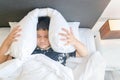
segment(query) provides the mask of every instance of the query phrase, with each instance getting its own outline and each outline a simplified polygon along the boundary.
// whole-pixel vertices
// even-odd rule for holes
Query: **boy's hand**
[[[12,43],[13,42],[18,40],[16,38],[20,36],[20,34],[18,34],[21,30],[21,28],[20,27],[16,27],[14,28],[13,29],[9,34],[0,47],[0,59],[1,57],[0,62],[1,62],[5,61],[7,58],[8,57],[4,55],[8,50]]]
[[[13,29],[10,33],[6,39],[7,41],[8,39],[10,43],[11,43],[15,41],[17,41],[17,37],[21,36],[20,35],[19,33],[21,30],[22,29],[18,26],[14,28]]]
[[[9,46],[13,43],[11,42],[17,41],[17,37],[21,36],[20,35],[19,33],[21,30],[22,29],[18,26],[14,28],[13,29],[9,34],[3,43],[3,44],[7,44]]]
[[[62,31],[66,32],[64,33],[58,33],[62,36],[64,37],[60,40],[67,42],[66,43],[65,45],[73,45],[74,46],[75,45],[77,40],[73,34],[71,27],[70,26],[70,31],[66,30],[68,29],[62,28]]]

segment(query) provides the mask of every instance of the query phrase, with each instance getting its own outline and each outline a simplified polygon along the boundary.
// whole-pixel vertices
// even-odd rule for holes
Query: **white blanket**
[[[23,60],[16,59],[8,61],[2,64],[0,64],[0,80],[104,80],[105,68],[105,64],[104,60],[100,54],[98,53],[100,52],[95,52],[95,53],[88,57],[81,59],[83,58],[69,58],[67,61],[66,67],[57,62],[52,60],[49,58],[41,54],[37,55],[32,55]]]
[[[93,53],[91,56],[87,56],[86,58],[71,58],[67,60],[67,64],[66,65],[71,68],[72,68],[74,77],[74,80],[104,80],[104,76],[105,72],[106,63],[103,58],[99,52],[97,52]]]
[[[49,58],[44,55],[40,54],[36,55],[32,55],[23,60],[20,60],[16,59],[8,61],[0,65],[0,80],[2,79],[3,80],[74,80],[73,77],[72,70],[69,68],[64,66],[57,62],[52,60],[52,59]]]
[[[31,12],[21,20],[18,24],[19,25],[22,27],[21,37],[19,37],[19,39],[16,43],[12,44],[11,50],[12,52],[12,56],[16,57],[16,59],[10,60],[4,63],[0,64],[0,80],[104,80],[104,73],[105,65],[104,61],[102,57],[99,53],[96,52],[90,56],[87,57],[83,59],[79,58],[72,58],[68,59],[67,64],[65,64],[69,67],[64,66],[61,64],[55,61],[54,61],[47,57],[41,54],[37,55],[31,55],[31,54],[36,46],[36,28],[37,20],[39,16],[47,16],[45,15],[51,16],[49,15],[54,16],[52,17],[52,21],[50,24],[52,27],[52,23],[57,25],[53,27],[58,28],[57,24],[59,23],[59,27],[60,25],[61,27],[64,22],[66,25],[67,26],[66,22],[63,17],[59,14],[60,15],[54,14],[57,13],[55,10],[49,9],[41,9],[43,10],[36,9],[36,10]],[[73,49],[67,50],[66,49],[68,48],[63,46],[63,47],[60,48],[66,48],[59,51],[69,51]],[[56,19],[59,19],[59,17],[62,17],[60,20],[56,22]],[[53,38],[56,34],[53,33]],[[50,13],[48,14],[47,15],[47,10]],[[56,39],[57,43],[59,39]],[[55,15],[57,17],[54,17]],[[61,45],[56,45],[59,46]],[[55,19],[55,23],[54,21]],[[59,28],[58,30],[60,30]],[[56,36],[55,38],[57,38]],[[25,22],[26,21],[28,22]]]

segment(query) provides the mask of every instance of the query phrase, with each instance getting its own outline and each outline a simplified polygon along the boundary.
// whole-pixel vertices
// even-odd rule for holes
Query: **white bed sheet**
[[[96,52],[92,54],[91,55],[84,58],[72,58],[67,60],[67,64],[65,64],[73,70],[73,72],[75,80],[104,80],[104,77],[106,64],[103,58],[99,52]]]
[[[120,70],[117,70],[113,71],[106,71],[105,74],[105,80],[120,80]]]
[[[66,67],[59,63],[51,59],[44,55],[40,54],[35,54],[37,55],[31,55],[27,57],[25,57],[27,58],[23,60],[17,59],[10,60],[6,62],[1,64],[0,67],[0,80],[74,80],[73,78],[73,74],[71,69],[67,67]]]
[[[24,60],[15,59],[13,60],[8,61],[0,65],[0,79],[3,80],[104,80],[105,63],[103,58],[102,57],[99,52],[95,52],[97,53],[93,53],[92,55],[85,58],[69,58],[67,61],[66,67],[61,64],[41,54],[37,55],[32,55],[28,57]]]
[[[66,80],[73,80],[71,74],[74,74],[73,76],[74,76],[75,79],[74,80],[104,80],[104,73],[105,73],[105,62],[104,62],[104,59],[102,57],[99,52],[96,52],[95,44],[94,44],[94,36],[92,35],[91,30],[86,28],[84,29],[84,28],[81,28],[79,30],[80,31],[80,38],[82,43],[83,42],[87,47],[90,53],[90,56],[85,58],[75,58],[74,59],[72,58],[67,60],[67,66],[70,67],[71,69],[68,68],[64,70],[59,70],[59,71],[62,71],[62,73],[65,73],[65,71],[67,72],[67,69],[68,69],[68,72],[71,73],[71,74],[68,74],[68,75],[63,75],[66,76],[66,78],[67,78],[67,76],[70,76],[70,77],[68,77],[69,78],[71,77],[71,79],[66,79]],[[18,76],[18,73],[21,73],[22,70],[23,69],[23,67],[18,69],[17,71],[14,72],[14,74],[13,73],[11,77],[8,77],[2,80],[20,80],[20,76],[19,79],[16,79],[16,77],[15,76]],[[2,30],[0,29],[0,35],[2,35],[3,33],[6,34],[4,36],[0,37],[0,40],[2,42],[3,40],[1,40],[1,38],[4,39],[3,37],[5,37],[9,32],[5,32],[5,31],[9,31],[9,29],[8,28],[7,29],[6,28],[4,29],[2,28]],[[9,74],[9,72],[12,72],[12,69],[9,69],[7,70],[7,74]],[[19,65],[16,65],[21,67],[21,65],[20,64],[24,64],[21,61]],[[55,79],[55,77],[52,79],[51,80],[57,80],[57,79]],[[15,67],[14,65],[12,66],[13,67],[13,69],[16,69],[14,68]],[[69,71],[71,71],[72,68],[73,73],[70,72]],[[29,80],[32,79],[31,77],[28,77],[29,78]],[[46,80],[49,80],[50,78],[48,77],[49,79],[47,79],[47,77],[46,77]],[[65,77],[63,77],[64,79],[61,79],[61,80],[65,80]],[[4,74],[1,71],[0,74]],[[33,80],[37,80],[38,78]],[[52,65],[55,65],[56,63]],[[43,80],[42,77],[41,80]],[[21,80],[24,80],[24,79],[21,79]],[[51,70],[54,69],[52,68]],[[60,69],[62,69],[61,67]],[[22,76],[22,74],[20,74]],[[5,74],[4,76],[6,76]],[[34,76],[36,76],[35,74]],[[53,76],[52,74],[51,76]],[[54,75],[55,76],[56,74]],[[59,80],[60,78],[58,79]],[[43,75],[41,74],[41,75]],[[84,34],[84,35],[83,35]],[[39,60],[38,60],[39,61]],[[1,65],[0,66],[1,66]],[[32,65],[33,66],[33,65]],[[45,65],[44,66],[45,66]],[[29,67],[30,67],[30,66]],[[59,68],[58,68],[59,69]],[[1,69],[0,69],[1,70]],[[35,71],[34,71],[35,72]],[[63,72],[64,71],[64,72]],[[33,76],[33,75],[32,75]],[[38,76],[39,77],[39,76]],[[57,77],[56,77],[57,78]],[[1,79],[0,79],[1,80]],[[26,79],[25,79],[26,80]],[[40,80],[40,79],[39,80]],[[44,80],[45,80],[45,79]]]

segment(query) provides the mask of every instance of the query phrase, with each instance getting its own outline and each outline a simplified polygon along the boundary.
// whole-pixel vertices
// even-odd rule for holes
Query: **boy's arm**
[[[0,63],[1,63],[5,62],[8,58],[8,55],[5,55],[5,54],[8,50],[10,46],[10,42],[8,38],[8,36],[3,43],[0,48]]]
[[[12,43],[13,42],[18,40],[15,38],[20,36],[21,35],[17,33],[22,30],[18,27],[15,27],[10,33],[7,37],[2,44],[0,48],[0,63],[2,63],[6,61],[6,59],[7,61],[10,56],[9,55],[5,55],[5,54],[8,50],[10,47]]]
[[[67,30],[63,28],[62,29],[65,33],[60,33],[61,36],[66,37],[61,39],[62,41],[66,41],[67,43],[65,45],[73,45],[75,48],[76,49],[76,55],[79,56],[83,57],[88,55],[88,51],[85,45],[76,39],[75,36],[73,35],[72,29],[70,28],[70,31]],[[66,34],[65,34],[66,33]]]
[[[79,41],[77,40],[76,39],[74,46],[76,50],[76,55],[79,56],[83,57],[88,55],[88,51],[85,45]]]

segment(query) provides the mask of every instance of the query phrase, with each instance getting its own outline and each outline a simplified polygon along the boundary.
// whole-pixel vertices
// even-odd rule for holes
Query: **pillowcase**
[[[10,48],[11,51],[9,52],[11,52],[10,55],[16,58],[22,59],[26,59],[24,58],[26,57],[32,53],[35,48],[37,43],[36,44],[37,41],[36,36],[37,38],[36,33],[36,27],[33,26],[37,26],[37,22],[38,22],[36,17],[34,16],[36,15],[29,15],[32,13],[28,13],[28,15],[26,16],[19,22],[15,25],[12,25],[11,23],[11,28],[15,27],[16,26],[20,26],[22,30],[20,34],[22,35],[19,37],[18,36],[18,41],[13,43],[12,44]]]
[[[64,41],[59,40],[63,37],[58,34],[61,33],[66,33],[62,31],[62,28],[64,28],[68,30],[69,32],[70,30],[70,28],[67,22],[64,18],[59,12],[55,10],[54,11],[48,10],[51,12],[53,13],[51,14],[52,13],[49,14],[48,12],[48,16],[50,16],[50,20],[49,31],[49,39],[52,49],[57,52],[64,53],[69,53],[75,51],[74,47],[71,45],[65,45],[66,42]]]

